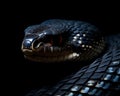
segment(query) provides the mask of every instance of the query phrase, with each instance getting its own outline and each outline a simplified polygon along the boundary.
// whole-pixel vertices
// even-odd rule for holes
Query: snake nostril
[[[43,44],[45,43],[38,41],[40,40],[35,40],[32,44],[32,50],[37,49],[41,46],[45,45]]]

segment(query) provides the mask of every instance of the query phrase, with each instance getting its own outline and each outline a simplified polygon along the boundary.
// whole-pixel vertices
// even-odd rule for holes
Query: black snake
[[[89,23],[81,21],[70,20],[50,19],[52,20],[47,20],[43,22],[40,24],[30,26],[25,29],[25,35],[22,44],[22,50],[24,54],[25,58],[26,58],[33,61],[47,63],[55,62],[73,61],[88,61],[92,59],[96,58],[104,51],[106,44],[106,39],[102,34],[102,32],[95,26]],[[105,56],[102,57],[102,59],[98,58],[98,59],[94,61],[102,64],[96,65],[98,64],[93,62],[93,63],[85,69],[89,69],[88,71],[92,73],[93,74],[87,77],[86,73],[87,73],[86,70],[82,71],[82,69],[77,73],[75,73],[78,75],[76,82],[82,80],[82,78],[78,73],[83,73],[85,78],[87,78],[80,82],[84,82],[82,81],[87,80],[84,84],[80,83],[81,84],[76,84],[75,82],[72,83],[71,87],[66,89],[62,89],[62,87],[57,88],[56,92],[51,92],[55,89],[51,87],[52,91],[43,92],[39,92],[39,95],[35,95],[37,91],[32,94],[34,95],[29,95],[29,94],[26,96],[87,96],[112,96],[109,94],[113,93],[110,90],[120,90],[120,71],[119,67],[120,65],[119,42],[120,44],[119,38],[120,35],[116,37],[115,36],[114,39],[110,39],[114,37],[106,38],[108,39],[107,41],[110,42],[114,42],[112,43],[108,43],[110,48],[106,49],[111,52],[114,50],[118,50],[118,59],[113,60],[113,59],[107,60]],[[103,59],[109,62],[109,63],[104,71],[102,72],[100,68],[98,67],[104,65],[103,60]],[[97,69],[102,73],[101,77],[97,76],[98,75],[94,76],[94,73],[100,73],[96,71],[98,70]],[[74,82],[74,78],[77,75],[72,75],[67,82],[69,82],[73,80]],[[116,65],[114,70],[113,67],[109,67],[111,61],[111,63],[116,63],[117,67]],[[112,81],[106,82],[108,78],[114,79],[115,82]],[[91,71],[94,67],[96,67],[96,70],[92,71]],[[107,70],[111,72],[108,76],[107,71]],[[66,86],[68,84],[66,83],[62,84]],[[98,84],[98,87],[95,87],[95,84]],[[111,73],[114,73],[111,78]],[[103,77],[105,78],[101,79],[102,75]],[[110,87],[113,87],[113,89],[110,89]],[[90,93],[90,89],[91,91],[93,93]],[[93,67],[89,67],[91,66],[95,66]],[[94,79],[90,78],[94,77]],[[106,77],[104,77],[105,74]],[[109,55],[108,58],[109,59]]]

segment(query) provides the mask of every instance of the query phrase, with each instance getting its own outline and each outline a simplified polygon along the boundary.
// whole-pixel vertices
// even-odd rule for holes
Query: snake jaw
[[[24,55],[26,59],[37,62],[50,63],[61,62],[68,61],[72,61],[78,58],[80,54],[73,52],[72,53],[68,53],[60,56],[44,56],[30,55],[32,56],[28,55],[29,56],[25,55]]]

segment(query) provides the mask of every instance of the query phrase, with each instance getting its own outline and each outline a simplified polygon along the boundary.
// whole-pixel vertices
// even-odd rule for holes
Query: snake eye
[[[55,35],[57,36],[53,36],[51,42],[52,40],[53,45],[56,46],[62,46],[63,45],[63,41],[62,43],[63,39],[62,35]]]
[[[66,44],[68,41],[70,34],[69,34],[66,32],[64,32],[64,33],[56,35],[53,35],[52,38],[53,45],[58,46],[62,46],[60,47],[66,46]]]
[[[35,42],[35,46],[38,44],[36,43],[43,42],[44,42],[44,44],[48,43],[52,45],[53,46],[60,46],[64,45],[63,42],[63,36],[61,35],[47,35],[43,38],[40,38],[39,40]]]

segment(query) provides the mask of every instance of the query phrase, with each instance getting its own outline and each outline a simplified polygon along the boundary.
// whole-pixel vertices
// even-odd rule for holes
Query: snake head
[[[21,48],[23,53],[24,53],[25,58],[37,62],[42,62],[46,63],[51,62],[72,61],[78,61],[87,60],[91,59],[99,54],[103,50],[104,46],[104,42],[103,38],[99,35],[96,29],[97,28],[92,25],[84,22],[69,21],[65,20],[49,20],[40,24],[27,27],[25,30],[25,33]]]
[[[24,54],[25,58],[26,58],[33,61],[42,62],[57,62],[66,60],[70,54],[72,55],[73,53],[70,46],[67,45],[67,42],[70,34],[69,34],[65,32],[61,32],[61,33],[56,31],[55,33],[53,30],[52,30],[48,28],[48,29],[41,30],[41,29],[37,29],[37,25],[28,27],[25,31],[25,33],[21,48],[21,49]],[[34,28],[34,26],[37,30],[38,31],[33,30]],[[41,27],[40,25],[39,27]]]

